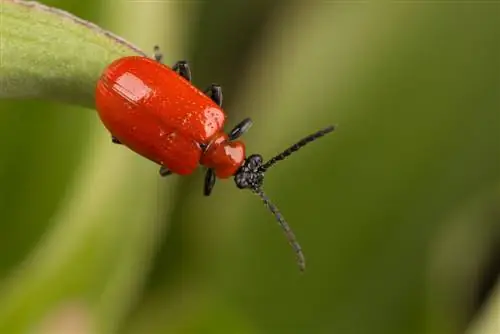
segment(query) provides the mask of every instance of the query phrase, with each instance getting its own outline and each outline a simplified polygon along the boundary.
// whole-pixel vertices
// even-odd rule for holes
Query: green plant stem
[[[74,16],[64,11],[33,2],[17,0],[0,0],[0,98],[38,98],[68,103],[93,108],[95,84],[104,68],[115,59],[128,55],[147,55],[133,45],[94,24]]]

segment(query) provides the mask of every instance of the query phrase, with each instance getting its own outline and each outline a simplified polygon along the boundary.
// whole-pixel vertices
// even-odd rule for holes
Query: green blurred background
[[[159,178],[156,166],[110,141],[94,110],[41,101],[1,101],[0,228],[0,332],[5,333],[53,333],[57,326],[74,326],[65,333],[276,333],[409,334],[500,333],[500,295],[495,289],[500,265],[500,3],[479,1],[239,1],[205,0],[196,1],[54,0],[43,3],[63,9],[116,33],[149,52],[154,44],[161,45],[168,65],[185,58],[191,62],[195,85],[203,88],[215,81],[223,86],[228,129],[245,117],[253,117],[254,125],[245,137],[249,152],[271,156],[303,136],[329,124],[338,124],[338,131],[308,147],[268,172],[265,189],[287,218],[304,249],[308,265],[305,275],[299,274],[293,255],[274,219],[253,194],[236,189],[232,181],[218,182],[211,198],[202,197],[203,170],[189,177]]]

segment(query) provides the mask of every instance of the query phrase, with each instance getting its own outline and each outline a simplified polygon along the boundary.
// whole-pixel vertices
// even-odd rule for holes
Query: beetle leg
[[[112,137],[112,143],[117,144],[122,144],[116,137],[112,136],[111,139]]]
[[[222,89],[220,85],[216,84],[213,84],[204,91],[206,95],[210,97],[219,107],[222,107],[222,103],[223,99]]]
[[[182,60],[177,62],[172,66],[172,70],[173,70],[186,80],[190,82],[191,82],[192,75],[191,77],[191,71],[188,63],[187,62],[187,61]]]
[[[212,170],[214,169],[209,168],[206,173],[205,177],[204,188],[204,194],[205,196],[209,196],[211,193],[216,181],[216,176],[214,171]]]
[[[159,172],[159,174],[163,177],[167,176],[172,174],[172,172],[165,167],[163,166],[161,166]]]
[[[228,135],[229,140],[234,140],[238,138],[246,132],[247,132],[250,127],[252,126],[252,121],[250,118],[246,118],[234,127]]]
[[[163,55],[160,51],[160,49],[158,45],[155,45],[153,50],[154,50],[153,56],[156,61],[160,63],[162,63]]]
[[[182,60],[175,63],[171,68],[187,81],[191,82],[191,71],[189,65],[186,61]],[[154,51],[153,56],[156,61],[163,64],[163,55],[160,51],[159,45],[155,45],[157,46],[154,46]]]

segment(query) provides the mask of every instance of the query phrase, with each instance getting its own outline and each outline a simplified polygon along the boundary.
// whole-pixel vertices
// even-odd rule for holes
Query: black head
[[[265,172],[272,166],[279,161],[283,160],[290,155],[309,143],[333,131],[335,127],[331,126],[305,137],[265,163],[263,163],[263,159],[261,155],[255,154],[248,156],[243,164],[238,170],[234,176],[235,185],[240,189],[249,189],[260,197],[267,208],[273,213],[286,235],[289,242],[296,253],[298,260],[299,267],[303,272],[305,269],[305,259],[300,246],[296,240],[295,236],[279,210],[269,199],[262,190]]]
[[[237,172],[234,176],[234,180],[236,185],[239,189],[243,189],[247,188],[252,189],[257,189],[261,187],[263,182],[264,176],[264,171],[260,170],[262,166],[263,162],[263,157],[257,154],[255,154],[246,158],[244,163]]]

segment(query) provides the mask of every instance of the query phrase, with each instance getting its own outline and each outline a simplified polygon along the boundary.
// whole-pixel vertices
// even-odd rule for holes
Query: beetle
[[[219,85],[213,84],[203,91],[193,86],[190,67],[186,61],[178,61],[170,68],[163,63],[159,47],[155,45],[153,57],[129,56],[118,59],[105,68],[96,85],[96,108],[101,121],[110,133],[113,143],[123,145],[160,166],[159,175],[164,176],[173,174],[186,175],[193,173],[200,164],[206,168],[203,192],[206,197],[210,195],[217,178],[224,179],[232,177],[238,189],[248,189],[259,196],[265,205],[272,213],[285,233],[289,242],[296,253],[300,270],[305,270],[305,259],[301,248],[289,226],[280,212],[262,190],[265,172],[277,162],[284,159],[307,144],[333,131],[335,126],[329,126],[302,139],[266,162],[260,154],[246,155],[244,142],[238,140],[252,125],[251,119],[247,118],[240,122],[228,133],[222,132],[226,117],[222,108],[223,92]]]

